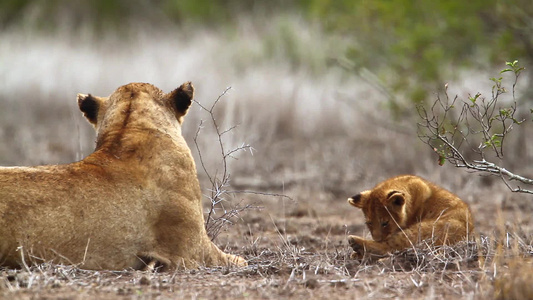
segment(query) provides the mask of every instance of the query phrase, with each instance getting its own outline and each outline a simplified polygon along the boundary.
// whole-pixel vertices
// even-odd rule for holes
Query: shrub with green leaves
[[[512,73],[512,94],[510,99],[502,99],[502,95],[509,93],[502,76],[490,79],[494,84],[490,96],[479,93],[464,100],[456,96],[451,99],[446,89],[443,98],[439,94],[436,99],[431,105],[419,104],[417,108],[421,121],[418,125],[418,134],[420,139],[429,146],[438,156],[438,165],[448,162],[457,167],[500,177],[512,192],[516,192],[533,194],[533,189],[523,188],[520,184],[533,185],[533,180],[516,174],[504,167],[505,149],[505,141],[508,140],[513,130],[528,120],[519,118],[518,101],[515,94],[517,82],[524,69],[515,61],[506,63],[507,68],[503,69],[499,74]]]
[[[353,45],[347,52],[347,56],[354,64],[356,69],[365,68],[377,74],[385,86],[396,92],[405,93],[410,100],[417,102],[427,100],[428,95],[459,74],[460,67],[486,66],[488,61],[500,63],[506,58],[515,57],[527,65],[533,61],[533,2],[528,0],[499,1],[495,0],[475,0],[466,2],[460,0],[438,1],[425,0],[419,1],[402,0],[382,1],[348,0],[303,0],[311,16],[325,25],[327,29],[353,38]]]

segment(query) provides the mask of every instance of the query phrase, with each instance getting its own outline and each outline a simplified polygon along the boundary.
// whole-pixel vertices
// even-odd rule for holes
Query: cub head
[[[381,241],[385,239],[390,235],[399,231],[407,226],[408,218],[408,207],[411,200],[411,196],[408,188],[399,184],[389,184],[385,181],[375,187],[371,190],[367,190],[353,196],[348,199],[349,204],[362,210],[366,219],[365,223],[370,231],[372,236],[375,241]]]
[[[87,119],[95,128],[99,136],[112,131],[120,131],[129,128],[154,128],[165,127],[165,132],[167,128],[179,127],[191,104],[194,94],[194,89],[191,82],[186,82],[172,92],[165,94],[159,89],[151,84],[141,83],[131,83],[118,88],[113,94],[108,97],[99,97],[91,95],[78,94],[77,99],[80,110]]]

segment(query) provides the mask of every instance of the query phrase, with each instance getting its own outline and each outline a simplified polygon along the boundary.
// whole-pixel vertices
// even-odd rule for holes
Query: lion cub
[[[380,183],[371,190],[364,191],[348,199],[348,203],[362,210],[368,227],[374,240],[368,240],[358,236],[349,236],[348,241],[354,252],[351,258],[361,258],[365,256],[371,258],[378,258],[389,252],[400,250],[412,247],[422,240],[433,239],[435,245],[453,244],[468,237],[473,231],[474,225],[471,213],[468,205],[455,195],[444,189],[417,176],[406,175],[391,178]]]

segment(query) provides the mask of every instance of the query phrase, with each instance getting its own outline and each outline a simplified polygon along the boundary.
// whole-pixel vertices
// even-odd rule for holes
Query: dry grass
[[[107,271],[86,271],[76,267],[45,264],[34,266],[27,270],[5,270],[0,272],[0,297],[14,299],[59,297],[63,299],[114,298],[150,298],[169,299],[173,298],[262,299],[297,298],[329,298],[333,295],[338,299],[399,297],[404,298],[476,298],[527,299],[531,297],[531,271],[533,250],[531,237],[517,237],[505,242],[494,237],[481,236],[477,242],[464,243],[451,247],[437,247],[421,244],[416,253],[411,249],[397,253],[372,264],[348,259],[350,252],[344,242],[347,228],[340,223],[337,216],[294,216],[293,211],[285,218],[274,217],[270,220],[263,213],[253,212],[244,216],[241,224],[232,227],[230,232],[223,239],[230,251],[239,253],[249,260],[250,265],[245,268],[207,268],[169,273],[130,271],[115,272]]]
[[[416,136],[415,120],[390,121],[382,105],[380,93],[363,79],[332,69],[323,70],[320,75],[284,62],[282,46],[272,57],[262,55],[261,36],[271,34],[268,47],[276,47],[275,27],[248,29],[244,26],[235,30],[244,41],[221,33],[197,31],[193,34],[141,32],[132,40],[98,39],[87,34],[76,37],[40,37],[30,32],[1,32],[0,57],[0,165],[22,165],[69,162],[80,158],[92,151],[94,135],[76,108],[75,97],[77,92],[105,95],[120,85],[132,81],[148,81],[168,91],[187,79],[196,83],[198,101],[208,107],[227,86],[232,86],[215,116],[223,130],[238,125],[224,140],[226,149],[233,149],[245,143],[254,147],[253,156],[245,152],[227,164],[232,173],[227,188],[288,195],[292,198],[237,193],[225,199],[227,206],[252,204],[263,208],[243,211],[234,225],[225,227],[218,237],[216,243],[248,259],[250,266],[239,269],[203,269],[171,273],[88,271],[72,266],[44,264],[25,270],[0,270],[0,298],[17,299],[52,298],[73,299],[160,298],[272,299],[287,298],[412,298],[521,299],[532,298],[533,202],[523,195],[510,194],[500,181],[458,171],[449,166],[438,167],[436,158]],[[410,172],[428,178],[455,192],[470,204],[475,218],[478,236],[476,242],[442,248],[423,243],[415,252],[409,249],[372,264],[349,259],[350,251],[345,240],[348,234],[368,235],[361,213],[350,208],[345,201],[347,197],[391,176]],[[214,175],[221,168],[216,134],[205,129],[197,140],[209,172]],[[521,139],[522,156],[510,157],[509,164],[526,173],[533,159],[533,142]],[[191,146],[200,121],[209,119],[198,106],[192,108],[184,126],[184,134]],[[296,22],[292,31],[305,33],[303,43],[327,38]],[[199,170],[204,192],[208,195],[209,179]],[[326,59],[329,47],[317,49],[322,56],[308,59]],[[471,90],[461,89],[458,93],[475,92],[483,86],[466,86]],[[478,78],[468,76],[463,82],[474,82]]]

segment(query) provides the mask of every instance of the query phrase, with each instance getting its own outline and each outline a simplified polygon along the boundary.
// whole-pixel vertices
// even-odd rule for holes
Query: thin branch
[[[208,171],[198,140],[200,133],[205,122],[201,121],[194,137],[194,142],[199,158],[201,167],[209,180],[211,185],[209,191],[210,195],[205,195],[210,201],[210,207],[206,217],[205,223],[206,231],[213,241],[224,226],[233,224],[232,219],[239,216],[240,212],[257,207],[248,204],[243,206],[239,203],[226,209],[224,205],[227,195],[241,194],[241,193],[291,198],[285,195],[274,194],[252,191],[233,191],[229,190],[231,176],[229,170],[227,160],[230,158],[236,159],[235,154],[242,151],[250,151],[253,155],[253,149],[250,145],[243,143],[239,146],[229,150],[226,149],[223,137],[238,127],[234,125],[225,130],[220,130],[220,125],[215,117],[215,112],[222,99],[232,87],[228,87],[223,91],[209,108],[194,99],[194,101],[209,117],[209,127],[214,131],[217,136],[217,142],[220,152],[219,156],[221,168],[215,169],[214,174]],[[222,210],[222,214],[216,212]]]
[[[215,183],[213,179],[211,177],[205,166],[205,165],[202,154],[200,150],[200,148],[198,144],[198,139],[200,131],[203,127],[202,128],[203,122],[203,120],[200,120],[200,123],[193,139],[200,160],[200,164],[212,185],[215,185]]]
[[[264,192],[260,192],[248,190],[232,190],[234,191],[229,191],[226,193],[235,194],[252,194],[266,196],[278,197],[285,198],[289,200],[294,201],[290,196],[284,194],[270,193]]]
[[[516,61],[512,63],[506,63],[513,68],[501,72],[513,71],[515,75],[512,91],[513,103],[508,106],[501,106],[500,96],[507,91],[502,83],[502,78],[490,78],[494,82],[491,99],[487,99],[478,93],[474,96],[469,96],[468,101],[463,100],[458,115],[456,106],[457,96],[451,101],[447,90],[448,84],[445,85],[445,100],[439,94],[428,110],[423,104],[416,107],[421,121],[418,125],[418,137],[439,155],[439,165],[447,161],[459,168],[464,168],[477,172],[483,172],[499,177],[512,192],[533,194],[532,190],[511,184],[511,182],[533,185],[533,180],[516,174],[489,160],[489,156],[500,160],[504,158],[504,145],[515,125],[520,126],[525,120],[516,120],[517,106],[515,90],[519,74],[523,68],[519,68]],[[470,159],[472,153],[479,157],[476,159]]]

